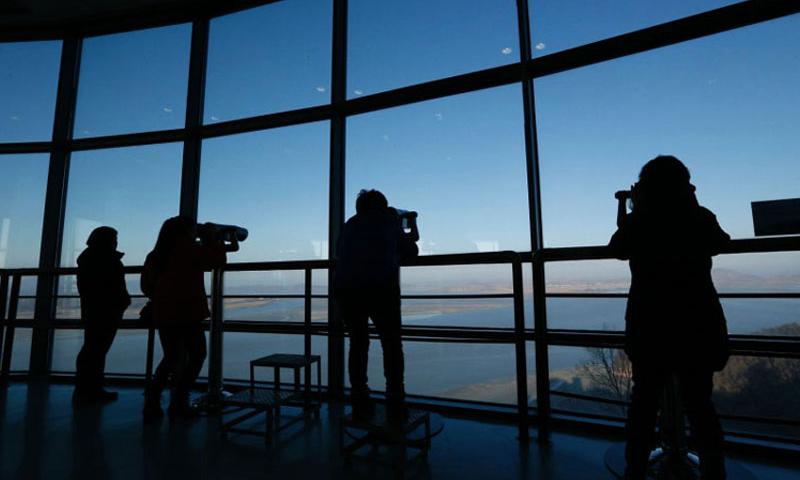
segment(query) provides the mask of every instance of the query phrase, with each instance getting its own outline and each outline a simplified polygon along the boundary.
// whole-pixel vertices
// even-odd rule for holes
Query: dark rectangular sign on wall
[[[764,201],[751,202],[754,230],[755,236],[784,235],[800,234],[800,198],[788,199]]]

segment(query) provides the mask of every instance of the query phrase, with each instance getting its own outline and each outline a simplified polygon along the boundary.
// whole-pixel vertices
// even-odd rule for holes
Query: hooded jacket
[[[124,254],[112,249],[103,249],[88,247],[80,254],[77,260],[78,269],[77,278],[77,286],[80,297],[81,315],[84,321],[100,317],[116,317],[121,318],[122,314],[132,301],[126,287],[121,259]]]

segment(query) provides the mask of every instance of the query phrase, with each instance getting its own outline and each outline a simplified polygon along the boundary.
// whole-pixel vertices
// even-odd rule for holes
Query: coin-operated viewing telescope
[[[239,243],[247,239],[248,235],[248,230],[242,227],[234,225],[228,225],[208,222],[197,225],[197,239],[198,243],[207,245],[214,243],[221,243],[227,252],[234,252],[239,250]]]
[[[419,214],[415,211],[405,210],[397,208],[394,208],[401,222],[401,226],[406,233],[411,227],[412,222],[415,222]]]

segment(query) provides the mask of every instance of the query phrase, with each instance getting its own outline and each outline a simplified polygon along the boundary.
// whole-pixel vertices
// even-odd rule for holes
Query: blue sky
[[[701,201],[717,213],[722,225],[735,237],[752,237],[749,201],[800,196],[800,89],[800,18],[795,16],[540,79],[535,82],[545,239],[548,246],[604,244],[614,229],[614,191],[632,184],[643,162],[658,154],[676,154],[691,168]],[[347,207],[352,215],[355,192],[364,187],[381,188],[393,204],[420,212],[423,253],[441,253],[504,249],[529,250],[521,93],[517,84],[351,117],[347,126]],[[253,232],[237,260],[316,258],[327,249],[328,122],[207,140],[203,143],[200,219],[243,224]],[[415,83],[518,61],[519,49],[513,0],[375,2],[350,0],[347,95],[352,98]],[[211,21],[205,114],[207,123],[322,104],[330,101],[330,1],[288,0]],[[187,24],[87,39],[84,43],[75,131],[77,137],[177,128],[183,125],[191,28]],[[69,184],[63,263],[71,265],[85,229],[106,223],[119,228],[127,263],[139,263],[151,247],[160,221],[177,212],[182,145],[171,144],[75,153]],[[732,3],[727,1],[673,2],[621,0],[612,3],[548,0],[531,5],[534,55],[541,55]],[[58,42],[0,43],[0,142],[50,139],[60,46]],[[0,156],[0,218],[8,219],[5,266],[31,265],[38,255],[37,221],[41,217],[46,165],[39,156]],[[797,256],[753,255],[725,261],[732,267],[777,274],[797,272]]]

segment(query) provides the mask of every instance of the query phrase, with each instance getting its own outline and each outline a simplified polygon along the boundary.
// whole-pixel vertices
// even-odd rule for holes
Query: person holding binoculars
[[[633,389],[628,413],[625,479],[647,479],[649,453],[655,444],[655,429],[661,392],[673,376],[677,377],[700,459],[701,478],[712,480],[725,479],[725,470],[722,449],[723,433],[712,401],[713,373],[723,369],[729,356],[726,320],[711,277],[712,257],[721,252],[731,238],[719,225],[714,214],[698,204],[687,167],[674,156],[658,156],[643,166],[636,185],[629,191],[618,192],[618,228],[608,246],[617,258],[630,261],[631,280],[626,313],[625,351],[633,367]],[[632,212],[628,215],[626,204],[632,202]]]
[[[404,362],[401,338],[400,264],[403,260],[417,256],[419,235],[416,222],[417,213],[390,208],[385,196],[377,190],[362,190],[357,197],[356,214],[347,221],[342,230],[337,246],[337,261],[335,275],[335,287],[343,318],[350,335],[349,368],[353,417],[365,421],[372,417],[374,409],[367,382],[367,369],[369,342],[368,322],[370,318],[377,329],[382,347],[386,382],[387,416],[390,421],[400,421],[405,417]]]
[[[238,248],[239,236],[227,235],[213,224],[198,225],[187,217],[178,216],[166,220],[161,227],[155,247],[147,256],[141,278],[141,290],[150,299],[151,311],[143,316],[151,316],[159,334],[159,338],[164,354],[145,393],[144,417],[146,421],[162,417],[161,394],[171,376],[173,385],[168,412],[171,417],[190,417],[196,415],[189,402],[189,392],[198,376],[206,357],[206,340],[202,324],[210,315],[204,281],[204,272],[223,266],[226,262],[226,251],[233,251]]]

